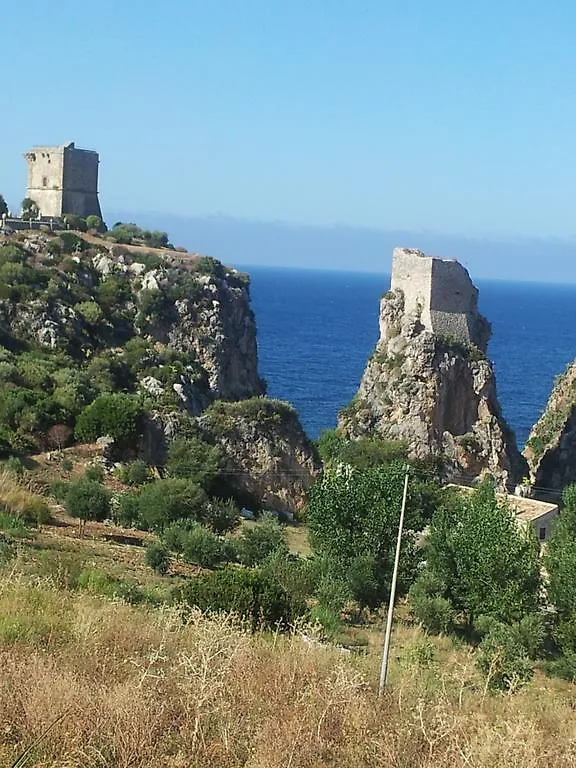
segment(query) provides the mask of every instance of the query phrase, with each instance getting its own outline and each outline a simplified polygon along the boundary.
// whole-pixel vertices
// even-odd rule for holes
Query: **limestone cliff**
[[[142,365],[141,388],[153,397],[176,397],[195,415],[215,399],[238,399],[264,394],[264,385],[258,374],[255,319],[250,305],[248,277],[211,259],[165,250],[161,256],[138,249],[96,244],[77,237],[72,251],[66,232],[58,238],[36,233],[1,241],[14,251],[0,270],[16,280],[0,289],[0,335],[16,343],[29,342],[87,360],[109,349],[111,354],[132,338],[144,339],[158,350],[165,348],[178,356],[181,370],[167,380],[165,369],[160,377],[152,375]]]
[[[576,482],[576,361],[574,361],[563,374],[558,377],[545,409],[537,422],[532,429],[524,451],[530,470],[530,479],[538,495],[541,488],[559,491],[566,486]]]
[[[314,446],[305,435],[295,410],[287,403],[260,397],[234,402],[219,401],[210,406],[204,413],[185,426],[184,430],[195,429],[204,440],[218,446],[224,458],[223,476],[228,492],[250,508],[272,510],[277,512],[296,513],[302,508],[306,492],[322,469],[321,461]],[[148,420],[141,452],[149,463],[159,465],[163,463],[167,449],[172,441],[182,434],[181,418],[177,412],[152,415]]]
[[[368,363],[357,394],[351,404],[339,415],[339,429],[352,439],[372,435],[407,442],[412,457],[423,458],[429,455],[442,455],[447,476],[472,479],[489,472],[497,479],[499,485],[511,487],[525,474],[525,461],[517,449],[514,436],[503,419],[497,399],[494,372],[482,349],[465,339],[439,333],[424,324],[422,315],[426,313],[426,294],[423,301],[413,302],[407,312],[405,303],[404,285],[382,296],[380,308],[380,337],[375,350]],[[474,303],[466,308],[466,323],[450,319],[450,300],[445,296],[442,319],[443,327],[479,328],[478,341],[485,344],[489,334],[489,325],[477,312],[475,305],[476,290],[465,273],[471,288],[468,292]],[[438,285],[432,285],[431,294],[438,293]]]

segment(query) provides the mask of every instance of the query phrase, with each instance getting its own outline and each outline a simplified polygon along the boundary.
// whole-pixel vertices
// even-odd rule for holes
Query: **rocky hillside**
[[[570,484],[576,482],[576,360],[558,377],[545,409],[540,418],[531,431],[524,453],[529,465],[531,483],[538,489],[560,490]]]
[[[169,249],[157,250],[114,244],[94,236],[66,231],[58,233],[26,232],[0,237],[0,454],[33,452],[100,436],[106,420],[105,410],[115,406],[124,415],[129,404],[132,420],[129,429],[105,425],[121,439],[117,450],[145,451],[150,461],[161,464],[170,440],[180,435],[173,429],[152,429],[157,423],[179,425],[202,414],[212,404],[220,401],[261,400],[265,387],[258,374],[255,319],[250,304],[249,277],[215,260]],[[276,508],[293,508],[319,467],[296,415],[288,408],[282,420],[283,435],[279,434],[277,420],[240,420],[227,436],[221,451],[246,478],[250,462],[252,475],[262,478],[274,468],[275,482],[246,480],[246,494],[257,503],[274,503]],[[297,475],[295,501],[291,502],[290,480]],[[101,399],[111,394],[125,399],[117,402]],[[244,459],[236,461],[234,442]],[[136,422],[144,425],[138,438]],[[260,404],[253,411],[263,412]]]
[[[375,435],[390,439],[406,441],[414,458],[422,458],[431,455],[443,455],[447,476],[471,479],[488,472],[492,473],[501,486],[514,484],[526,473],[524,460],[517,449],[514,436],[502,417],[496,394],[496,384],[492,365],[485,357],[484,351],[471,344],[464,344],[451,337],[434,334],[423,326],[417,311],[405,312],[404,295],[400,289],[384,294],[380,307],[380,337],[375,350],[368,363],[357,394],[351,404],[340,413],[339,431],[352,438]]]

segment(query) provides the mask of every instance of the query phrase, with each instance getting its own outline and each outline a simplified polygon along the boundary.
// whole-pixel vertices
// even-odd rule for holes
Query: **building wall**
[[[404,304],[405,312],[412,313],[421,310],[421,321],[428,330],[433,330],[430,312],[430,301],[432,277],[432,258],[424,255],[421,251],[402,248],[395,248],[393,254],[393,261],[391,283],[391,290],[401,289],[404,295]]]
[[[98,200],[98,170],[99,158],[96,152],[78,149],[74,147],[66,147],[64,153],[64,186],[63,213],[72,213],[84,217],[90,215],[102,216]]]
[[[70,212],[84,217],[92,214],[101,217],[101,211],[98,199],[98,154],[93,151],[78,149],[72,144],[61,147],[35,147],[25,155],[28,165],[28,179],[27,196],[36,201],[42,215],[57,217]]]
[[[62,212],[64,165],[64,152],[62,147],[35,147],[25,155],[28,167],[26,196],[35,201],[42,215],[47,216],[59,216]]]
[[[443,260],[428,256],[417,250],[399,248],[394,250],[391,289],[402,289],[404,294],[405,310],[410,313],[421,309],[421,321],[425,328],[436,334],[449,335],[465,343],[475,342],[482,346],[478,328],[479,318],[477,307],[478,292],[472,282],[466,269],[456,261]]]

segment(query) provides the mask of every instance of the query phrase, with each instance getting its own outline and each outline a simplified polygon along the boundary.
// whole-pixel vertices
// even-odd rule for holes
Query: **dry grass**
[[[371,685],[377,679],[377,654],[354,658],[305,644],[298,637],[250,636],[229,618],[194,615],[184,624],[176,611],[149,612],[59,590],[41,582],[33,586],[13,577],[0,582],[0,767],[5,768],[61,714],[65,715],[33,751],[30,765],[88,768],[115,767],[122,768],[212,766],[263,768],[394,766],[544,767],[576,765],[575,688],[538,678],[529,688],[513,697],[486,695],[475,673],[471,653],[454,649],[447,639],[432,643],[413,628],[400,628],[395,639],[390,692],[379,702]]]
[[[26,486],[25,481],[19,478],[14,474],[5,469],[0,471],[0,511],[17,516],[30,521],[36,521],[48,517],[48,505],[45,499]]]

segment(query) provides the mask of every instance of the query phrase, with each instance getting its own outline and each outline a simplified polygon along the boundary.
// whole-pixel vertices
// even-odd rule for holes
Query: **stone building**
[[[429,256],[418,250],[403,248],[395,248],[393,255],[391,290],[402,290],[404,297],[404,312],[419,314],[422,325],[428,330],[438,335],[450,336],[466,344],[473,343],[485,352],[490,334],[490,324],[478,312],[478,291],[472,282],[466,269],[456,260],[445,260]]]
[[[97,152],[76,148],[73,142],[66,145],[54,147],[44,146],[34,147],[24,154],[28,167],[27,197],[33,200],[39,208],[40,215],[44,217],[59,217],[65,214],[75,214],[83,217],[95,215],[101,218],[101,211],[98,198],[98,172],[99,158]]]

